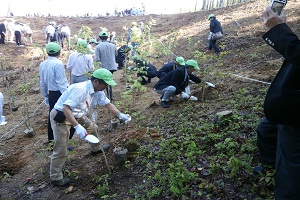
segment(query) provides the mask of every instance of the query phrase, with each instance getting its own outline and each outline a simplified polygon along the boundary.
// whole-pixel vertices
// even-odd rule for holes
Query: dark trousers
[[[109,99],[112,104],[113,99],[112,88],[113,87],[109,85],[106,89],[108,99]],[[112,74],[117,70],[109,70]]]
[[[277,124],[272,123],[270,122],[264,117],[258,126],[256,130],[257,134],[257,143],[260,154],[260,158],[263,165],[270,165],[275,169],[276,156],[277,138],[278,129],[277,128]]]
[[[21,35],[20,31],[15,31],[15,35],[16,43],[18,46],[22,44],[21,41]]]
[[[0,44],[5,44],[5,33],[4,35],[1,31],[0,36]]]
[[[63,32],[61,32],[61,45],[63,49],[64,47],[64,37],[67,41],[68,46],[68,50],[70,50],[70,44],[69,37],[70,37],[67,33]]]
[[[279,200],[300,200],[300,189],[299,191],[300,185],[300,128],[296,127],[289,126],[283,125],[278,125],[278,136],[276,158],[276,165],[275,188],[275,198]]]
[[[263,163],[270,164],[275,164],[276,173],[275,178],[275,198],[279,200],[296,200],[300,199],[300,156],[300,128],[291,126],[270,123],[265,117],[257,128],[258,143],[258,147],[260,152],[261,158]]]
[[[220,51],[216,43],[217,43],[217,40],[210,39],[208,50],[210,50],[215,49],[213,50],[217,53],[220,52]]]
[[[50,113],[56,103],[61,95],[61,92],[59,91],[49,91],[49,97],[48,95],[49,101],[49,107],[48,124],[48,140],[49,142],[54,141],[53,131],[51,126],[50,117]],[[75,132],[75,130],[72,126],[70,129],[70,134],[69,138],[70,140],[73,136]]]
[[[47,44],[53,40],[53,34],[47,33],[46,44]]]

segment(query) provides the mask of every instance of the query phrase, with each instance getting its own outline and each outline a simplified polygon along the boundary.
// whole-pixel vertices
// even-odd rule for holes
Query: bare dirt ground
[[[27,44],[23,47],[18,47],[13,43],[8,43],[0,46],[1,75],[0,90],[5,96],[4,114],[8,123],[4,126],[0,126],[0,199],[97,199],[96,186],[103,181],[96,178],[109,172],[103,156],[92,157],[87,143],[82,141],[75,135],[71,145],[76,148],[69,153],[65,174],[72,175],[72,188],[67,189],[51,186],[49,176],[49,157],[51,153],[45,144],[47,140],[47,120],[48,108],[42,103],[43,99],[42,95],[35,90],[40,86],[38,77],[36,84],[31,86],[29,90],[25,95],[23,85],[37,78],[39,63],[45,58],[42,49],[45,42],[44,28],[50,20],[55,20],[57,24],[68,23],[73,35],[84,25],[91,27],[96,36],[102,26],[112,31],[116,31],[119,38],[125,33],[123,26],[129,26],[132,21],[148,23],[153,18],[156,22],[151,31],[163,43],[167,46],[167,37],[172,33],[176,34],[177,44],[167,56],[156,58],[151,58],[151,62],[159,69],[164,63],[174,59],[177,54],[189,59],[194,57],[191,52],[197,51],[204,52],[206,48],[209,22],[206,17],[213,11],[222,24],[225,36],[220,42],[220,47],[224,53],[221,58],[223,62],[217,62],[216,58],[210,57],[206,60],[198,60],[204,71],[219,71],[223,73],[229,72],[262,81],[271,82],[280,66],[281,60],[280,55],[264,44],[260,36],[267,30],[263,25],[261,14],[266,5],[266,2],[254,2],[216,10],[191,13],[168,15],[139,16],[90,18],[73,18],[53,17],[49,18],[17,17],[16,20],[25,23],[30,23],[34,33],[34,45]],[[137,127],[135,118],[127,125],[123,124],[116,129],[109,130],[111,115],[101,107],[98,112],[99,116],[98,124],[101,128],[101,141],[110,143],[112,148],[106,153],[109,166],[114,168],[111,177],[110,191],[117,195],[116,199],[133,199],[128,193],[129,186],[143,181],[139,174],[142,169],[137,162],[131,169],[114,164],[112,152],[113,147],[125,146],[130,150],[129,160],[134,160],[132,153],[138,148],[134,146],[126,146],[127,141],[135,139],[139,140],[150,135],[145,135],[145,127]],[[148,92],[134,96],[134,102],[130,106],[129,112],[141,110],[155,116],[162,111],[159,100],[159,95],[154,92],[152,88],[157,79],[153,79],[152,83],[146,86]],[[218,78],[199,72],[199,76],[218,85],[220,95],[226,96],[231,91],[246,84],[254,84],[247,80],[232,77],[225,82],[219,82]],[[288,20],[292,28],[296,33],[300,33],[299,23],[300,19],[299,2],[291,0],[287,6]],[[34,131],[34,137],[29,138],[23,133],[26,128],[23,124],[24,97],[28,97],[28,108],[29,114],[33,114],[29,121]],[[118,71],[114,74],[114,78],[118,84],[114,89],[115,101],[122,101],[121,92],[127,91],[122,71]],[[9,94],[15,96],[15,104],[18,110],[13,112],[9,108]],[[64,48],[61,58],[66,65],[69,52]],[[215,110],[225,107],[216,101],[214,106]],[[207,95],[205,100],[213,100],[214,96]],[[268,86],[256,82],[258,88]],[[124,104],[120,103],[119,110],[124,110]],[[235,56],[242,53],[249,56],[245,57]],[[203,102],[198,101],[195,106]],[[176,109],[175,105],[169,109]],[[197,97],[202,98],[199,92]],[[187,38],[191,39],[191,43]]]

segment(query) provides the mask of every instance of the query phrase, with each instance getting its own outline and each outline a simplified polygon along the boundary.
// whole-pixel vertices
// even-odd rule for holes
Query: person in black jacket
[[[0,44],[5,44],[5,40],[6,32],[5,24],[4,23],[0,23]]]
[[[126,56],[127,58],[128,54],[133,47],[132,46],[132,45],[123,45],[117,50],[116,61],[118,65],[118,68],[116,69],[120,70],[124,67],[124,63],[126,60]]]
[[[158,70],[157,77],[160,79],[167,74],[173,70],[174,70],[178,67],[183,66],[185,66],[184,58],[182,57],[177,57],[175,61],[172,61],[165,64]]]
[[[143,86],[144,85],[148,83],[151,83],[151,79],[157,76],[157,70],[155,66],[148,62],[142,59],[138,59],[138,58],[136,55],[132,57],[132,59],[135,63],[136,65],[133,69],[137,71],[137,76],[141,78],[140,82]]]
[[[210,14],[208,17],[208,20],[210,20],[210,27],[209,44],[207,52],[211,51],[213,48],[216,54],[220,53],[220,49],[218,47],[216,43],[217,43],[217,39],[214,38],[213,35],[219,32],[221,32],[223,35],[223,32],[221,24],[216,18],[214,14]]]
[[[280,16],[279,16],[268,6],[263,13],[264,23],[269,30],[262,36],[266,43],[282,55],[285,59],[281,67],[273,81],[267,93],[264,104],[264,112],[268,121],[277,125],[278,131],[274,133],[274,138],[277,138],[277,143],[273,142],[273,148],[276,147],[276,154],[272,158],[276,160],[275,191],[275,199],[286,200],[293,200],[300,199],[300,129],[300,91],[300,41],[296,35],[291,30],[286,23],[286,17],[283,10]],[[268,146],[268,138],[261,137],[259,138],[260,145],[264,145]],[[260,149],[260,155],[264,156],[267,152]]]
[[[196,97],[191,96],[185,93],[184,91],[186,87],[187,87],[189,83],[189,79],[196,83],[200,83],[201,79],[192,74],[195,70],[201,70],[199,69],[197,61],[193,60],[188,60],[186,63],[185,67],[180,67],[172,71],[162,78],[154,85],[154,89],[157,93],[162,95],[161,98],[161,103],[162,107],[166,108],[170,107],[169,102],[171,97],[181,94],[182,99],[186,99],[197,100]]]

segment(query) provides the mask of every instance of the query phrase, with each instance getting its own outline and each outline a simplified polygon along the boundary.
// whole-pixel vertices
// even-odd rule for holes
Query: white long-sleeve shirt
[[[58,58],[49,56],[48,59],[42,62],[39,67],[40,79],[40,88],[42,93],[44,97],[48,97],[49,90],[50,91],[59,91],[62,93],[66,90],[69,84],[68,83],[67,78],[65,73],[65,69],[63,64]]]
[[[54,26],[50,25],[48,25],[45,29],[46,35],[47,33],[54,34],[55,30]]]
[[[85,74],[94,70],[93,60],[92,55],[79,53],[77,52],[73,52],[69,57],[67,64],[67,69],[71,71],[72,74],[76,76],[80,76]]]
[[[54,107],[57,110],[62,111],[62,107],[65,105],[68,105],[72,111],[73,114],[75,118],[80,118],[84,115],[90,110],[88,109],[94,109],[96,105],[103,106],[104,106],[110,103],[110,100],[108,99],[103,91],[95,91],[92,84],[91,80],[86,81],[70,85],[66,91],[61,95]]]
[[[64,26],[61,28],[61,32],[67,33],[70,37],[70,30],[69,26]]]

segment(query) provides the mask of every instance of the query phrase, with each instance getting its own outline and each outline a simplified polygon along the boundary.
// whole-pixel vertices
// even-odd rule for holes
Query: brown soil
[[[11,42],[0,46],[1,75],[0,89],[5,98],[4,114],[8,123],[4,126],[0,126],[0,193],[0,199],[97,199],[96,186],[104,182],[96,179],[109,172],[103,156],[92,157],[87,143],[81,141],[77,135],[74,136],[72,145],[75,149],[69,153],[65,174],[71,175],[73,188],[70,193],[64,188],[50,186],[49,171],[49,164],[51,152],[47,148],[47,121],[48,109],[42,102],[44,98],[36,90],[39,86],[39,79],[30,89],[26,95],[22,90],[22,85],[34,79],[38,74],[39,63],[44,59],[43,52],[41,48],[44,44],[45,36],[43,31],[49,20],[54,20],[58,23],[68,23],[73,35],[84,25],[89,26],[96,35],[102,27],[106,27],[111,31],[115,31],[120,35],[126,32],[121,28],[125,25],[129,26],[132,21],[148,23],[151,17],[156,20],[156,25],[152,29],[152,34],[156,35],[163,43],[167,43],[167,36],[172,33],[176,34],[177,44],[167,56],[156,58],[150,58],[152,63],[159,68],[165,63],[175,58],[175,55],[180,55],[188,59],[194,56],[190,53],[197,50],[203,53],[206,49],[209,22],[205,19],[212,11],[204,11],[192,13],[115,18],[117,17],[87,18],[65,18],[61,17],[45,18],[16,18],[17,21],[30,23],[34,32],[34,45],[27,44],[23,47],[18,47]],[[206,73],[215,70],[224,73],[228,72],[270,83],[279,68],[282,61],[280,55],[267,46],[257,49],[265,44],[260,37],[266,30],[263,24],[261,15],[266,2],[254,2],[231,7],[223,8],[213,11],[222,23],[225,36],[220,42],[220,46],[225,53],[221,58],[224,62],[220,65],[214,57],[209,54],[207,60],[198,60]],[[126,145],[127,141],[138,140],[147,137],[154,139],[159,139],[159,132],[154,128],[150,130],[150,134],[145,134],[146,126],[138,127],[134,117],[128,125],[122,124],[117,129],[109,130],[111,116],[105,108],[100,108],[98,124],[101,128],[101,143],[110,143],[112,147],[106,154],[109,166],[113,172],[109,178],[111,192],[118,195],[115,199],[133,199],[128,193],[129,187],[142,181],[139,173],[142,169],[138,163],[134,163],[133,153],[138,147],[132,144]],[[151,89],[157,80],[156,77],[147,87],[147,92],[142,94],[135,94],[133,103],[129,105],[129,113],[142,110],[146,113],[155,116],[162,111],[158,95]],[[225,98],[231,91],[244,85],[255,84],[260,88],[265,88],[269,86],[244,79],[232,77],[223,82],[219,82],[217,77],[199,72],[199,76],[218,85],[218,93]],[[123,165],[115,165],[111,149],[118,146],[126,146],[129,150],[129,158],[134,164],[133,168],[127,168]],[[193,94],[202,100],[194,104],[199,107],[205,100],[214,102],[213,109],[208,109],[207,114],[211,114],[225,106],[218,104],[216,93],[207,88],[203,97],[203,91],[195,89]],[[288,18],[289,24],[296,33],[300,33],[299,23],[300,19],[299,1],[290,1],[287,7]],[[21,123],[24,119],[23,115],[25,95],[27,96],[29,114],[34,113],[29,121],[34,131],[34,137],[29,138],[24,134],[25,126]],[[122,71],[118,71],[113,75],[118,84],[114,89],[115,101],[122,101],[121,92],[127,91]],[[15,105],[20,108],[15,112],[9,110],[9,92],[15,96]],[[60,58],[66,63],[69,52],[64,49]],[[235,56],[240,53],[249,54],[246,59]],[[125,110],[125,105],[120,102],[119,110]],[[169,109],[176,109],[176,104],[182,104],[180,100]],[[147,124],[148,127],[155,127],[155,124]],[[188,42],[188,37],[194,42]],[[6,78],[10,79],[8,85]]]

